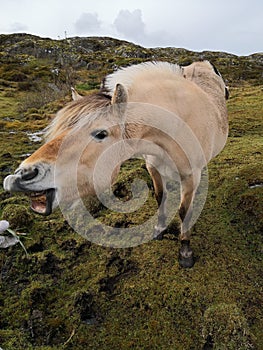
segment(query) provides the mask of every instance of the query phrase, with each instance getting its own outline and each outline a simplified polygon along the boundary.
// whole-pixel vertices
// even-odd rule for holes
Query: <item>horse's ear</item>
[[[127,103],[128,99],[128,94],[125,88],[122,84],[117,84],[115,88],[115,90],[112,97],[111,103],[114,105],[114,104]]]
[[[75,100],[79,100],[80,99],[84,97],[80,95],[79,95],[77,91],[72,87],[71,88],[72,98],[75,102]]]

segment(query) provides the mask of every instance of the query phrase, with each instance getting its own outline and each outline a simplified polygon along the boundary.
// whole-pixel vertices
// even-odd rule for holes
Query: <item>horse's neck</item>
[[[193,82],[197,85],[204,91],[213,99],[216,99],[221,98],[222,93],[218,82],[210,77],[209,78],[200,76],[194,76],[192,79]]]
[[[205,79],[205,80],[200,77],[193,77],[193,82],[201,88],[209,97],[214,104],[219,110],[222,117],[225,118],[227,114],[227,112],[224,93],[223,95],[221,88],[217,82],[212,79]]]

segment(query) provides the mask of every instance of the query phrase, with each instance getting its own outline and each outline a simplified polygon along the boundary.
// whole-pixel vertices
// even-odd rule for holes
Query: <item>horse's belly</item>
[[[154,156],[149,155],[145,155],[143,156],[147,164],[156,169],[163,178],[176,180],[177,175],[179,180],[179,172],[176,166],[171,159],[161,159]]]

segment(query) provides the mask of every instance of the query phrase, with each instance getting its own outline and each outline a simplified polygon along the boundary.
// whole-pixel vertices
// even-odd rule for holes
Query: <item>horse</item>
[[[207,61],[198,61],[186,66],[157,61],[143,63],[119,69],[105,78],[99,91],[83,96],[72,89],[73,100],[60,110],[46,130],[46,142],[22,163],[14,174],[6,177],[3,186],[6,191],[27,193],[31,200],[31,209],[40,214],[49,215],[60,203],[58,198],[71,202],[77,196],[87,196],[98,195],[114,183],[123,161],[136,155],[141,155],[145,160],[147,169],[152,179],[155,196],[158,204],[158,216],[154,237],[160,240],[167,225],[167,199],[169,191],[167,184],[169,179],[180,179],[180,194],[179,215],[181,222],[180,232],[179,265],[186,268],[192,267],[195,262],[194,254],[190,245],[193,205],[203,170],[211,159],[217,155],[224,147],[228,136],[228,121],[226,103],[228,96],[228,90],[221,75],[214,65]],[[73,178],[77,179],[77,190],[72,184]],[[102,170],[95,173],[95,168]]]

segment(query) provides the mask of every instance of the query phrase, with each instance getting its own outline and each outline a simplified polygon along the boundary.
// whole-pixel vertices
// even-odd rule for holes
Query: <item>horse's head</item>
[[[183,73],[184,77],[197,83],[201,88],[206,89],[212,90],[218,97],[224,96],[226,100],[229,98],[229,90],[224,81],[219,71],[213,64],[208,61],[199,61],[191,64],[183,68]]]
[[[79,192],[85,192],[87,194],[93,194],[94,190],[93,177],[93,172],[97,159],[110,147],[122,139],[122,118],[127,99],[126,91],[122,85],[117,85],[112,98],[98,94],[76,99],[58,113],[48,132],[48,141],[28,158],[24,160],[14,174],[7,176],[4,180],[4,189],[11,192],[23,192],[28,194],[31,200],[31,207],[35,212],[46,215],[49,215],[58,204],[58,199],[61,191],[65,191],[63,198],[74,196],[75,187],[71,190],[71,184],[77,179]],[[74,179],[70,178],[75,175]]]

